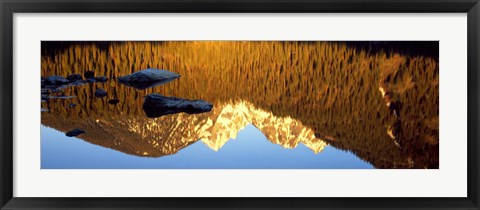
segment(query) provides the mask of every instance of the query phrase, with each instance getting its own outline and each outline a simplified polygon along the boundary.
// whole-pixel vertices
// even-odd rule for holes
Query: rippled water
[[[361,168],[372,166],[379,168],[438,168],[439,126],[439,76],[438,59],[426,54],[409,54],[391,49],[385,53],[339,42],[262,42],[202,41],[198,42],[120,42],[102,43],[92,42],[63,44],[59,43],[41,43],[55,46],[42,56],[42,76],[80,74],[88,70],[94,71],[97,76],[107,76],[110,80],[74,86],[67,86],[54,91],[49,90],[49,99],[42,103],[42,168],[55,168],[55,153],[60,159],[59,151],[74,153],[75,147],[53,141],[59,139],[59,135],[45,135],[54,131],[65,132],[78,127],[86,132],[76,138],[63,137],[65,141],[85,141],[99,146],[94,154],[114,156],[110,151],[117,151],[137,159],[121,166],[106,162],[100,167],[107,168],[183,168],[171,165],[186,165],[190,168]],[[148,118],[142,108],[144,96],[151,93],[158,93],[167,96],[189,99],[201,99],[213,104],[212,111],[199,114],[178,113],[157,118]],[[117,82],[116,78],[147,68],[164,69],[181,74],[180,78],[155,87],[139,90]],[[257,158],[258,164],[247,165],[247,159],[239,157],[232,163],[217,164],[222,158],[228,156],[239,150],[246,158],[253,151],[264,152],[264,158]],[[273,164],[272,157],[290,157],[287,153],[270,153],[271,148],[281,148],[286,151],[308,153],[285,165]],[[195,164],[192,158],[181,158],[183,154],[196,154],[205,147],[214,153],[224,155]],[[107,91],[107,98],[96,98],[93,93],[100,88]],[[333,158],[321,155],[327,151],[336,151],[338,155]],[[66,168],[88,168],[88,164],[82,166],[69,163]],[[264,135],[256,141],[247,138],[256,134]],[[250,132],[242,138],[238,137],[246,127]],[[146,158],[152,163],[135,166]],[[236,146],[228,147],[230,141],[239,142]],[[321,157],[330,164],[316,162]],[[351,156],[356,158],[348,158],[350,164],[340,161]],[[119,100],[115,105],[107,102],[113,99]],[[93,154],[93,149],[84,152]],[[290,159],[282,158],[285,163]]]

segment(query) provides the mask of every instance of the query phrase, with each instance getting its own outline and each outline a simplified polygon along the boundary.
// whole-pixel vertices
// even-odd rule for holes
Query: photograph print
[[[41,169],[439,169],[439,41],[433,41],[168,41],[41,41]]]

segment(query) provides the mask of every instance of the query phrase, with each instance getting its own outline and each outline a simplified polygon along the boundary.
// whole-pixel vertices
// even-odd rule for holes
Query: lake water
[[[109,80],[105,82],[95,82],[44,89],[42,108],[41,143],[41,169],[294,169],[427,168],[438,168],[439,128],[438,85],[438,59],[429,54],[396,52],[394,47],[388,53],[339,42],[264,42],[200,41],[196,42],[102,42],[42,43],[42,76],[83,74],[88,70],[94,71],[96,76],[106,76]],[[212,111],[198,114],[177,113],[154,118],[148,118],[143,109],[144,96],[152,93],[192,100],[200,99],[212,103]],[[178,73],[181,77],[164,84],[142,90],[119,83],[116,78],[147,68],[163,69]],[[81,129],[86,132],[76,137],[67,137],[65,133],[73,129]],[[101,99],[94,95],[96,89],[104,89],[108,95]],[[119,103],[108,103],[115,99]]]

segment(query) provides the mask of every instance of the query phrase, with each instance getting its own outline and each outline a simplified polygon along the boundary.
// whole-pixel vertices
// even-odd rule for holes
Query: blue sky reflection
[[[200,141],[189,146],[172,155],[154,158],[150,157],[140,157],[123,153],[86,142],[80,139],[67,137],[61,132],[43,125],[41,127],[41,169],[48,169],[372,169],[372,165],[360,159],[350,152],[344,151],[328,146],[321,152],[317,154],[302,144],[293,149],[286,149],[270,142],[266,138],[257,128],[250,124],[239,132],[236,139],[229,140],[217,153]]]

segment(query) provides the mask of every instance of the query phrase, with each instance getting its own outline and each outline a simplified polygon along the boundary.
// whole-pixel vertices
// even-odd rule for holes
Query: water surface
[[[339,42],[264,42],[201,41],[197,42],[112,42],[105,45],[89,42],[72,44],[60,47],[42,56],[42,76],[80,74],[92,69],[97,76],[107,76],[109,81],[60,88],[50,94],[50,99],[42,103],[42,168],[216,168],[220,169],[271,168],[311,169],[332,168],[438,168],[439,80],[438,59],[428,54],[373,51]],[[144,97],[151,93],[180,98],[205,100],[213,104],[212,111],[199,114],[178,113],[155,118],[148,118],[142,108]],[[180,78],[165,84],[141,90],[118,83],[116,78],[147,68],[164,69],[181,74]],[[64,133],[75,128],[83,129],[86,133],[74,138],[67,138]],[[93,93],[99,88],[106,90],[108,94],[106,98],[96,98]],[[118,104],[108,104],[110,99],[118,99]]]

